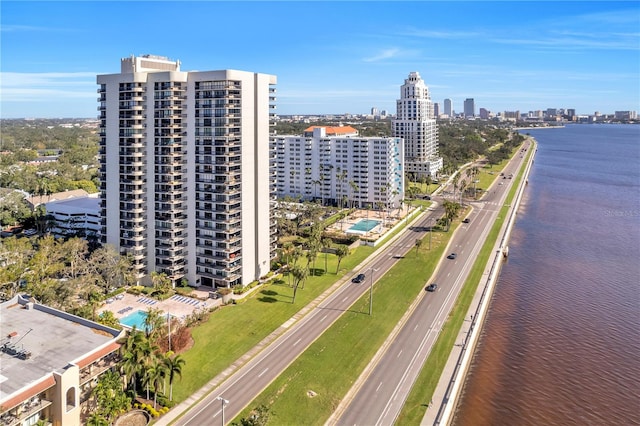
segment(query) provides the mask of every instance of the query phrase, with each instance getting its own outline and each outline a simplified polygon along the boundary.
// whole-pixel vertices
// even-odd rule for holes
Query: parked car
[[[433,284],[429,284],[426,288],[426,291],[431,292],[435,292],[438,286],[438,285],[434,283],[431,283]]]
[[[448,255],[447,258],[450,259],[456,259],[457,255],[456,253],[452,253]]]
[[[365,279],[365,274],[360,273],[355,277],[352,280],[353,283],[362,283]]]

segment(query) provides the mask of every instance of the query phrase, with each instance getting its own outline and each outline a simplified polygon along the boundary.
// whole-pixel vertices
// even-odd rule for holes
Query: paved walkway
[[[114,313],[114,316],[118,319],[125,317],[139,310],[146,311],[151,308],[159,309],[164,313],[168,313],[175,317],[182,319],[199,309],[209,309],[214,306],[219,306],[221,303],[221,299],[208,299],[208,291],[200,290],[195,290],[192,292],[195,297],[191,297],[175,295],[163,301],[159,301],[155,299],[142,295],[135,295],[127,293],[122,293],[116,297],[112,298],[97,310],[98,313],[108,310]]]
[[[492,255],[486,265],[478,287],[457,337],[455,343],[421,423],[421,426],[447,424],[453,419],[455,399],[466,378],[466,371],[470,364],[474,349],[478,342],[481,329],[489,307],[490,299],[495,287],[499,271],[502,265],[502,245],[508,241],[510,230],[514,224],[519,203],[527,181],[530,168],[535,156],[535,152],[521,167],[525,167],[522,180],[514,201],[509,211],[509,219],[503,223],[493,248]],[[529,148],[535,148],[535,144],[531,144]],[[455,398],[450,403],[449,398]]]

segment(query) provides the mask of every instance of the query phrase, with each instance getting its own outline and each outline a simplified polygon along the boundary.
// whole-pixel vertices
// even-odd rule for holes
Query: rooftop
[[[0,304],[0,345],[12,345],[16,350],[30,353],[27,360],[0,350],[0,404],[5,402],[8,397],[23,389],[36,385],[55,371],[62,372],[72,363],[82,364],[93,354],[99,355],[104,346],[112,345],[121,332],[94,322],[36,303],[31,303],[27,296],[18,296]]]

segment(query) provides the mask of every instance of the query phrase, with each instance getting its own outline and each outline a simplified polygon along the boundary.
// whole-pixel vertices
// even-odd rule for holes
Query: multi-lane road
[[[399,411],[417,374],[437,335],[481,246],[479,241],[493,222],[492,212],[498,211],[509,184],[497,186],[486,195],[486,200],[477,204],[478,211],[471,214],[471,222],[454,237],[452,251],[457,251],[458,257],[454,260],[444,260],[437,273],[438,291],[427,295],[422,299],[396,339],[355,395],[351,398],[337,423],[342,424],[391,424]],[[196,426],[225,423],[232,419],[282,372],[312,343],[356,301],[366,292],[372,284],[410,250],[414,248],[416,239],[424,237],[435,220],[443,214],[443,207],[437,206],[423,216],[411,227],[385,248],[381,250],[364,266],[353,274],[362,272],[367,275],[365,283],[370,285],[355,285],[350,282],[351,275],[345,278],[344,284],[299,321],[290,325],[287,331],[226,380],[216,389],[183,414],[174,424]],[[366,398],[375,398],[377,410],[371,410]],[[515,173],[515,164],[513,169],[504,173]]]

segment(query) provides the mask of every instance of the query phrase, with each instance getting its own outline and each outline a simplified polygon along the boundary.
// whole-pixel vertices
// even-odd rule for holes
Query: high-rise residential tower
[[[467,117],[475,117],[475,103],[473,98],[467,98],[464,102],[464,116]]]
[[[265,275],[270,270],[270,260],[275,254],[275,226],[270,207],[275,195],[275,177],[269,140],[276,76],[236,70],[186,72],[180,71],[180,62],[163,57],[145,55],[121,59],[121,73],[96,76],[99,87],[102,231],[103,242],[115,246],[120,253],[130,255],[139,279],[146,282],[154,271],[166,274],[174,284],[184,279],[191,285],[222,287],[247,284]]]
[[[444,114],[445,114],[450,118],[452,117],[453,111],[453,105],[452,100],[447,98],[447,99],[444,100]]]
[[[437,123],[433,113],[433,106],[428,89],[418,72],[411,72],[401,87],[401,95],[397,102],[397,111],[396,118],[392,120],[392,136],[404,138],[405,171],[417,178],[428,175],[434,176],[442,168],[443,160],[438,154],[438,134]]]

